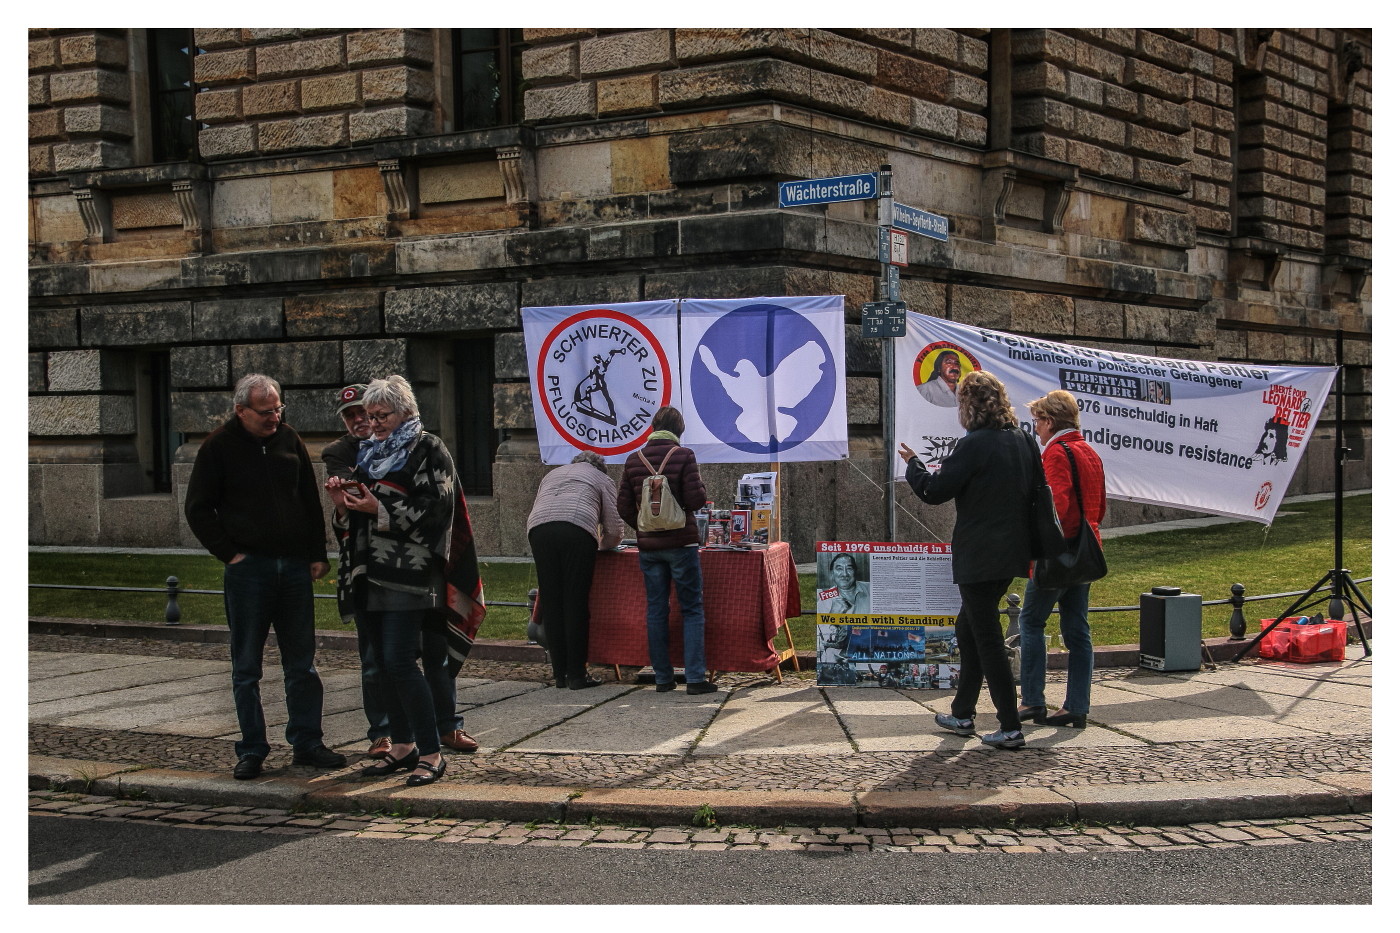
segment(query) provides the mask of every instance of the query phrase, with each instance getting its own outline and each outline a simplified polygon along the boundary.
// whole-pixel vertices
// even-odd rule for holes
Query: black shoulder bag
[[[1021,432],[1026,438],[1035,467],[1029,482],[1031,488],[1030,505],[1028,517],[1031,558],[1036,559],[1052,557],[1063,552],[1066,543],[1055,507],[1053,492],[1046,480],[1040,455],[1030,437]]]
[[[1076,461],[1068,444],[1061,441],[1069,462],[1076,501],[1080,512],[1080,526],[1076,536],[1062,553],[1037,559],[1034,570],[1034,580],[1038,588],[1062,589],[1095,581],[1107,575],[1107,566],[1100,544],[1084,512]]]

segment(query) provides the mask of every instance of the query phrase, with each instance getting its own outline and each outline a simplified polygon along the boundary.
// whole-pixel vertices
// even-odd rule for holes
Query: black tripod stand
[[[1335,385],[1337,421],[1335,435],[1334,504],[1334,557],[1333,568],[1325,572],[1317,582],[1234,656],[1231,662],[1238,662],[1282,621],[1294,615],[1301,609],[1311,608],[1327,601],[1329,619],[1344,620],[1344,608],[1350,611],[1366,657],[1372,654],[1362,623],[1362,616],[1357,610],[1358,604],[1362,607],[1368,621],[1372,614],[1371,606],[1353,580],[1349,570],[1342,567],[1343,511],[1343,466],[1351,449],[1343,445],[1342,428],[1342,333],[1340,329],[1336,333],[1336,354],[1339,370]],[[1329,591],[1328,595],[1318,596],[1325,589]]]

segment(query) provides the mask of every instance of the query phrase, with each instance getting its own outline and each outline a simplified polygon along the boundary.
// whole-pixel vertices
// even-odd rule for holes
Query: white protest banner
[[[895,441],[907,443],[930,463],[947,455],[962,434],[951,386],[966,372],[985,369],[1003,381],[1024,430],[1031,430],[1026,403],[1058,388],[1074,393],[1079,403],[1083,435],[1103,460],[1108,498],[1191,509],[1270,524],[1301,458],[1337,373],[1334,366],[1288,366],[1172,359],[1053,342],[955,323],[909,312],[906,337],[896,338]],[[891,464],[894,476],[903,478],[903,464],[895,457]]]
[[[815,296],[726,300],[686,299],[681,302],[680,368],[686,427],[683,443],[694,450],[700,462],[791,462],[844,459],[848,456],[845,392],[844,296]]]
[[[609,462],[620,462],[645,443],[653,416],[661,406],[676,405],[677,312],[675,300],[612,304],[521,308],[536,427],[543,463],[566,464],[581,450],[593,450]]]

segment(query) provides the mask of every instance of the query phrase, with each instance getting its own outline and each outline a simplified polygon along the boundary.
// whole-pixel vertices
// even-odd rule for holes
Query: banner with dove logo
[[[848,455],[845,385],[844,296],[805,296],[722,300],[683,299],[680,306],[680,365],[686,430],[681,442],[694,450],[700,463],[800,462],[845,459]]]

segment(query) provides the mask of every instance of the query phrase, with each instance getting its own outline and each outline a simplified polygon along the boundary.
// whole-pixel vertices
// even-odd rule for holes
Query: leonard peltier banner
[[[1289,366],[1163,358],[1053,342],[961,324],[909,312],[906,336],[896,339],[895,441],[908,443],[930,466],[947,455],[965,432],[959,423],[954,390],[962,374],[986,369],[1004,383],[1023,429],[1030,430],[1029,402],[1059,388],[1073,393],[1079,403],[1082,434],[1103,460],[1107,494],[1110,498],[1197,510],[1270,524],[1296,469],[1336,376],[1335,366]],[[903,478],[903,465],[896,456],[890,464],[893,476]]]

